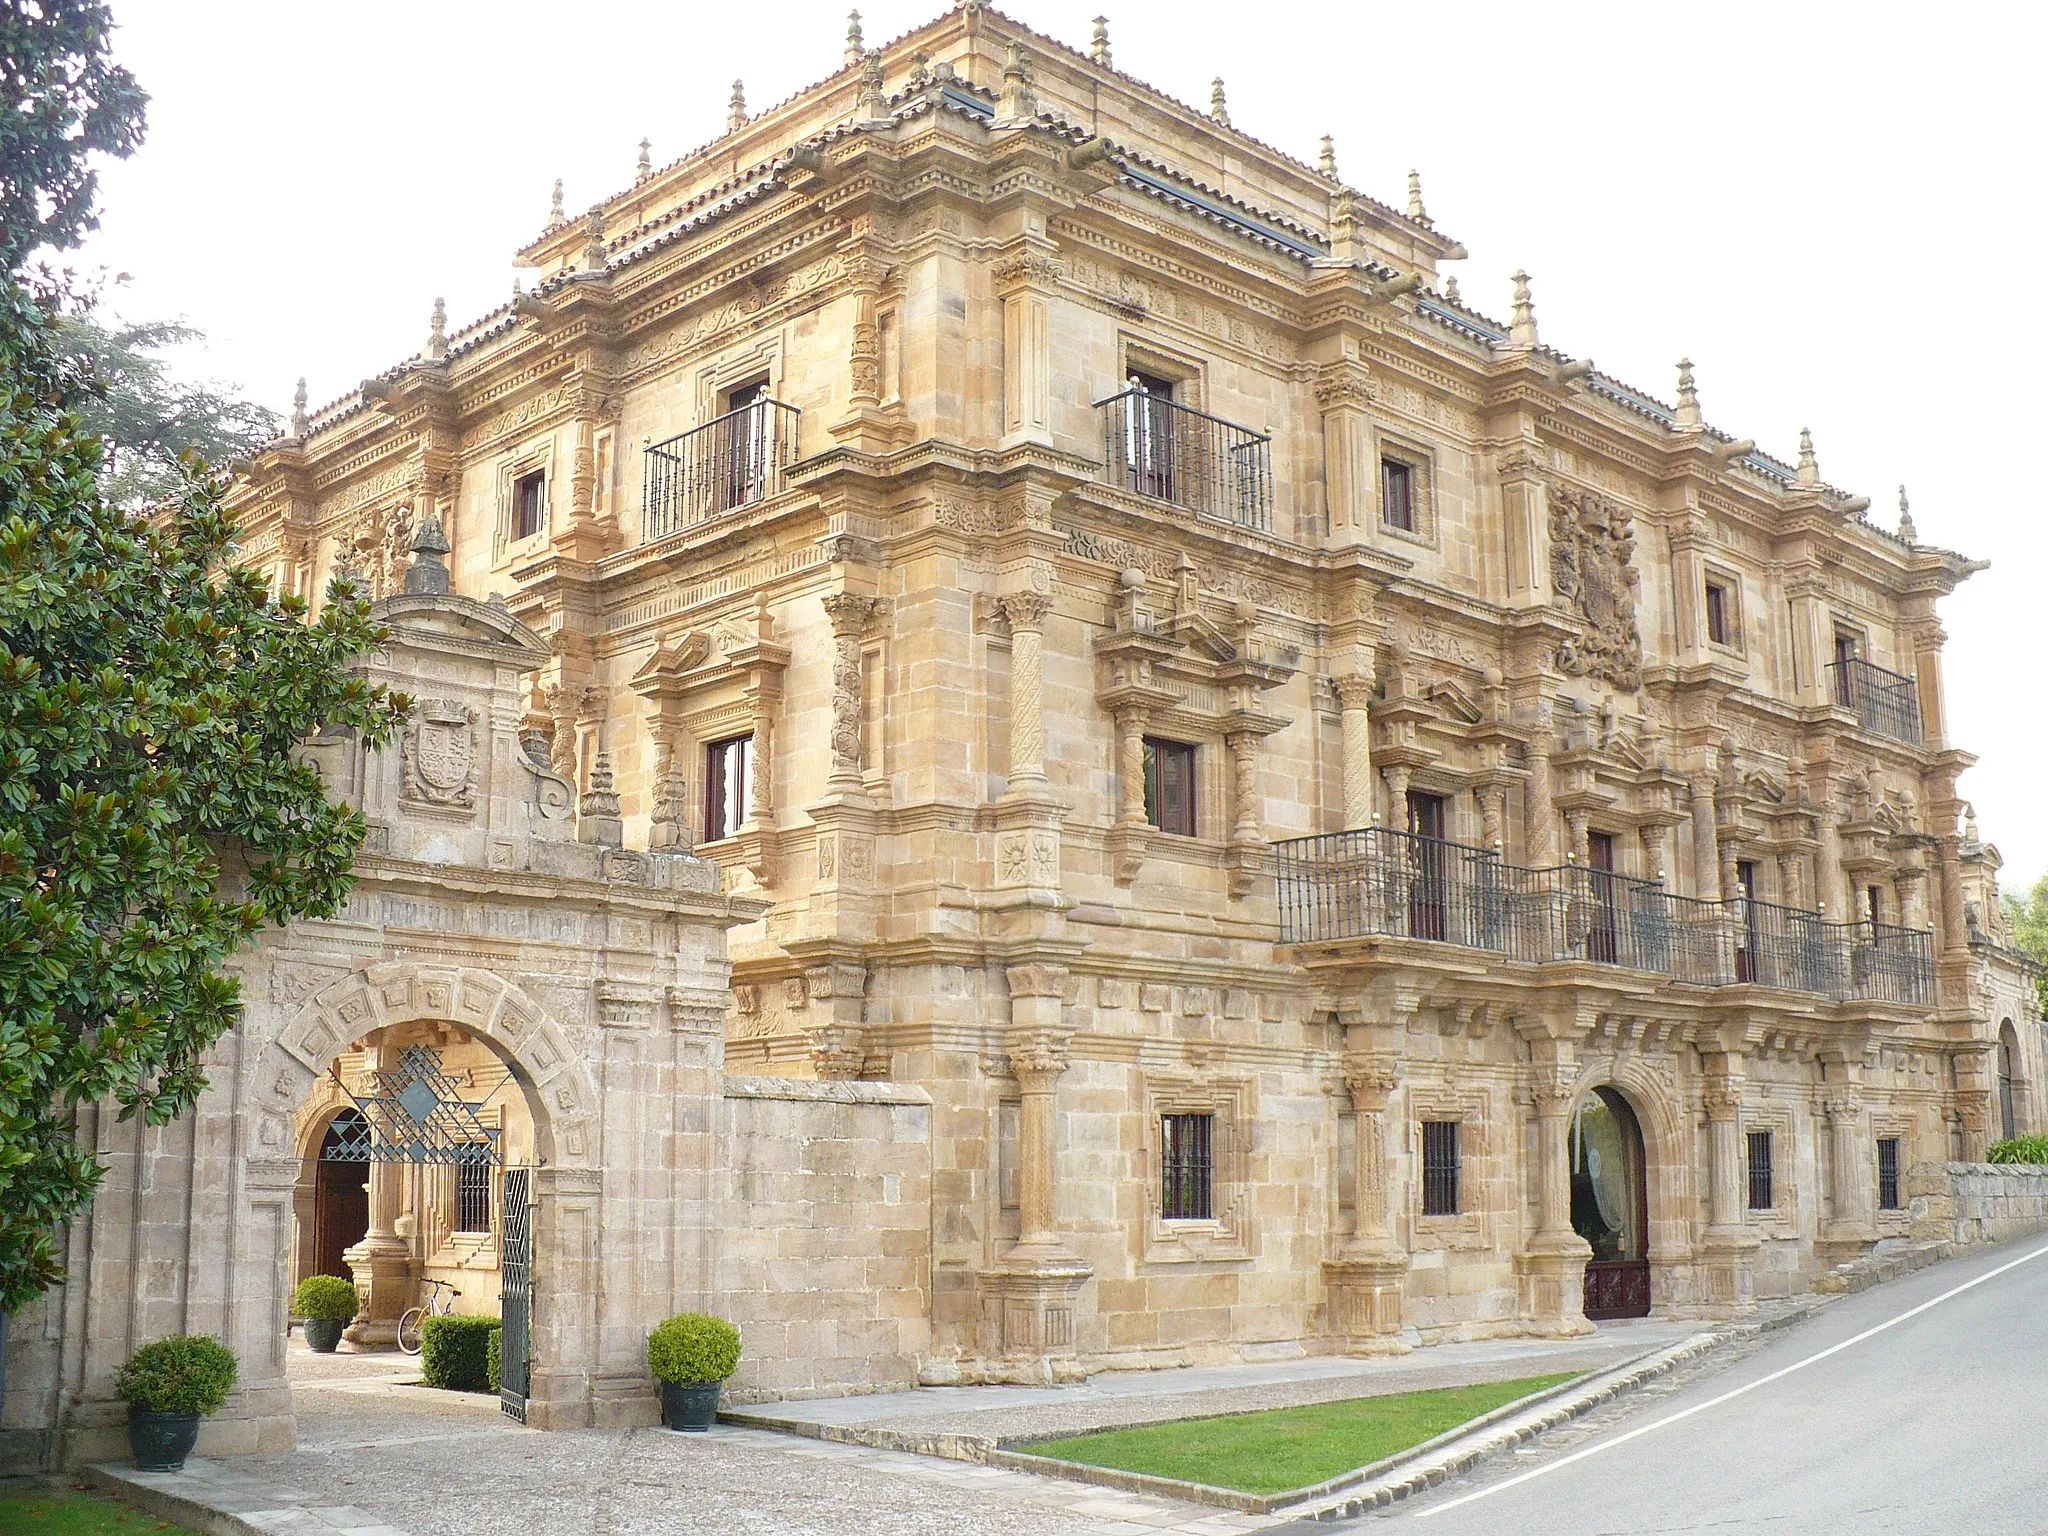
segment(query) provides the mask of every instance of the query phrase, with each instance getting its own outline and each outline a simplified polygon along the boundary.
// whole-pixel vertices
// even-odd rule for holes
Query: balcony
[[[1916,684],[1912,678],[1886,670],[1859,658],[1847,658],[1828,666],[1834,702],[1852,712],[1866,733],[1917,746],[1924,740]]]
[[[1107,483],[1214,518],[1261,530],[1270,529],[1272,509],[1271,438],[1267,436],[1135,387],[1097,403],[1104,427],[1104,472]]]
[[[1416,940],[1484,951],[1531,964],[1580,961],[1664,975],[1682,983],[1709,987],[1752,984],[1831,997],[1928,1006],[1935,1000],[1931,934],[1887,925],[1829,923],[1815,913],[1747,899],[1713,903],[1674,895],[1657,883],[1577,866],[1525,869],[1478,848],[1376,827],[1275,844],[1282,943],[1301,945],[1370,937]]]
[[[764,396],[681,435],[645,448],[642,542],[650,542],[765,499],[782,491],[787,470],[797,457],[800,410]]]

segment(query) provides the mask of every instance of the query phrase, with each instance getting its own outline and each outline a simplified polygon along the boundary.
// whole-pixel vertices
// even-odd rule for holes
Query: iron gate
[[[530,1376],[533,1232],[530,1168],[505,1168],[501,1218],[501,1406],[504,1413],[524,1424]]]

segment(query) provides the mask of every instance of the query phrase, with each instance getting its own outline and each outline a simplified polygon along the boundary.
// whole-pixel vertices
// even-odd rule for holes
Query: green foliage
[[[1497,1408],[1573,1379],[1568,1373],[1454,1388],[1427,1390],[1234,1415],[1181,1420],[1018,1446],[1032,1454],[1265,1495],[1314,1485],[1408,1449]]]
[[[502,1389],[502,1326],[493,1329],[489,1332],[486,1348],[486,1377],[488,1389],[495,1394]]]
[[[108,59],[106,8],[80,0],[0,7],[0,228],[7,269],[0,277],[0,1310],[17,1308],[60,1277],[53,1230],[88,1203],[101,1167],[72,1134],[77,1105],[112,1097],[122,1116],[162,1125],[189,1107],[203,1086],[203,1053],[239,1018],[238,985],[221,968],[267,925],[333,914],[344,898],[364,822],[325,796],[318,774],[292,753],[318,727],[353,729],[373,746],[388,738],[403,705],[346,669],[382,637],[360,596],[340,582],[313,623],[298,601],[275,602],[256,573],[237,568],[221,482],[194,468],[172,509],[147,522],[109,505],[99,484],[103,446],[76,414],[95,389],[22,282],[21,261],[38,243],[74,241],[91,223],[90,152],[126,153],[142,132],[141,93]]]
[[[725,1320],[705,1314],[682,1312],[664,1321],[653,1330],[648,1341],[648,1364],[656,1380],[681,1384],[705,1384],[724,1381],[736,1370],[741,1350],[740,1330]]]
[[[0,1482],[0,1532],[21,1533],[33,1532],[38,1536],[198,1536],[187,1527],[175,1526],[100,1494],[74,1487],[52,1488],[17,1478]]]
[[[304,1278],[295,1290],[291,1310],[294,1315],[304,1318],[347,1322],[355,1317],[359,1309],[359,1298],[353,1281],[339,1276],[315,1275]]]
[[[212,1414],[222,1406],[237,1377],[235,1353],[217,1339],[202,1335],[176,1335],[154,1341],[137,1350],[116,1376],[117,1395],[134,1405],[155,1412]]]
[[[427,1386],[459,1391],[486,1391],[488,1379],[488,1349],[491,1337],[502,1325],[496,1317],[463,1315],[426,1316],[420,1320],[422,1379]]]
[[[81,426],[103,439],[104,454],[100,478],[103,495],[111,504],[135,510],[177,495],[186,483],[185,455],[193,454],[212,465],[227,465],[277,435],[283,423],[277,414],[217,387],[176,381],[160,351],[204,340],[194,328],[175,322],[103,325],[89,315],[66,315],[57,320],[57,343],[95,383],[96,389],[77,403]]]
[[[141,143],[147,97],[129,72],[112,62],[109,50],[113,25],[108,7],[99,0],[37,0],[36,5],[0,5],[0,260],[11,273],[39,246],[70,247],[98,225],[94,205],[98,181],[89,157],[100,153],[125,158]]]
[[[1987,1161],[1996,1164],[2048,1164],[2048,1135],[2024,1135],[1994,1142],[1987,1151]]]
[[[2035,984],[2044,1008],[2048,1011],[2048,875],[2043,875],[2026,894],[2017,895],[2007,892],[2000,895],[2015,947],[2045,969],[2035,975]]]

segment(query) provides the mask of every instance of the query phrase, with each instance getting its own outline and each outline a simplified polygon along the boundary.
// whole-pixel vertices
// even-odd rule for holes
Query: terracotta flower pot
[[[177,1413],[158,1412],[131,1405],[129,1416],[129,1434],[133,1464],[141,1471],[179,1471],[195,1444],[200,1417],[197,1412]]]
[[[672,1430],[686,1432],[707,1432],[715,1420],[723,1383],[683,1383],[661,1382],[663,1423]]]

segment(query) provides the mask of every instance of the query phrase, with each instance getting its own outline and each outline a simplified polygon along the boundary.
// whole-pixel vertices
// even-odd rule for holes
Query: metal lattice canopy
[[[480,1113],[511,1074],[503,1067],[468,1074],[473,1086],[488,1086],[482,1101],[461,1099],[459,1085],[447,1075],[434,1048],[423,1043],[406,1047],[395,1070],[373,1072],[375,1091],[359,1095],[341,1085],[361,1115],[354,1123],[334,1122],[339,1141],[321,1152],[323,1161],[444,1165],[502,1163],[501,1129],[485,1124]]]

